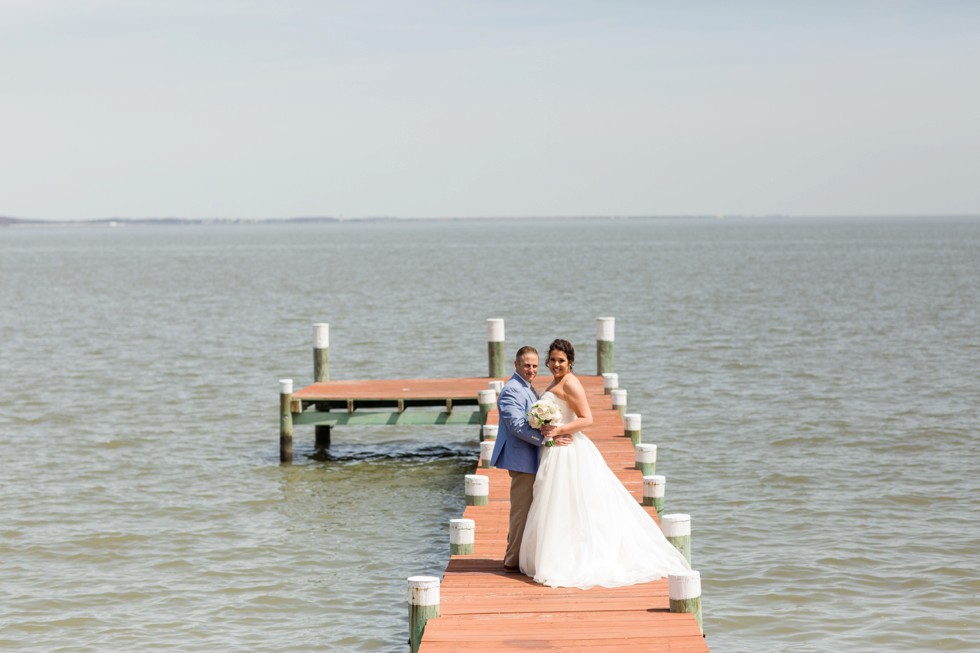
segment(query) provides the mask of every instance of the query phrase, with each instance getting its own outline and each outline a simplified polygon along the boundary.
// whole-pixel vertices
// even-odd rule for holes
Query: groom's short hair
[[[525,345],[518,350],[515,358],[515,362],[520,360],[525,354],[532,353],[537,356],[538,352],[534,347],[529,345]]]

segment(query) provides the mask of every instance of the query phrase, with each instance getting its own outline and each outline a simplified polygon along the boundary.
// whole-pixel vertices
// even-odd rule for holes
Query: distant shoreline
[[[20,219],[0,216],[0,227],[110,227],[133,226],[170,226],[193,225],[230,225],[280,223],[300,223],[339,222],[344,220],[338,218],[300,218],[278,219],[231,219],[209,218],[117,218],[82,220],[65,220],[57,221]]]
[[[108,228],[130,226],[163,226],[216,225],[223,226],[340,223],[401,222],[446,222],[516,220],[742,220],[809,220],[816,219],[839,220],[908,219],[980,219],[980,214],[871,215],[792,216],[780,214],[764,215],[646,215],[515,216],[431,217],[374,217],[352,218],[328,217],[258,218],[111,218],[84,220],[63,220],[59,221],[24,219],[0,216],[0,228],[7,227],[70,227],[74,228],[97,227]]]
[[[498,216],[452,217],[374,217],[352,218],[326,217],[264,218],[244,219],[226,218],[114,218],[70,221],[27,220],[0,216],[0,227],[101,227],[152,226],[217,225],[221,226],[344,223],[403,222],[448,222],[533,219],[538,220],[619,220],[646,219],[716,219],[722,216],[704,215],[690,215],[686,216],[520,216],[516,217]]]

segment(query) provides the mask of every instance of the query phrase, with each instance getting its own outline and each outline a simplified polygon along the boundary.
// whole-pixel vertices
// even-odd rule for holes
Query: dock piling
[[[691,519],[689,514],[677,513],[663,515],[661,519],[662,530],[666,538],[682,553],[690,564],[692,559],[691,552]]]
[[[693,613],[703,637],[704,633],[702,616],[700,574],[695,570],[691,570],[668,575],[668,588],[670,613]]]
[[[496,443],[495,440],[485,440],[480,443],[480,464],[481,468],[491,468],[491,459],[494,447]]]
[[[607,372],[602,374],[604,395],[610,395],[614,390],[618,389],[618,374],[613,372]]]
[[[477,396],[481,418],[481,424],[486,424],[488,415],[491,410],[496,407],[496,392],[492,389],[478,390],[478,398]]]
[[[494,318],[487,320],[488,362],[489,372],[488,377],[493,378],[503,377],[506,375],[505,362],[505,334],[504,319]]]
[[[613,409],[617,410],[622,418],[625,414],[627,409],[627,392],[625,389],[617,388],[610,391]]]
[[[596,341],[597,363],[597,374],[602,375],[606,373],[613,372],[613,349],[614,343],[615,321],[615,317],[600,317],[596,319]]]
[[[624,434],[626,437],[630,437],[634,446],[641,443],[642,439],[641,432],[641,414],[637,413],[627,413],[623,415],[624,427]]]
[[[314,383],[329,381],[329,323],[316,323],[313,325],[314,331],[313,357],[314,361]],[[314,425],[315,449],[329,449],[331,441],[331,425]],[[327,407],[317,404],[317,410],[326,410]]]
[[[464,481],[466,498],[466,505],[471,506],[483,506],[488,505],[489,491],[489,477],[478,474],[467,474]]]
[[[641,470],[643,476],[651,476],[655,474],[655,470],[657,454],[657,445],[640,443],[635,445],[635,469]]]
[[[483,424],[481,432],[481,442],[486,441],[495,441],[498,433],[498,424]]]
[[[440,581],[437,577],[429,576],[414,576],[408,578],[409,608],[410,649],[412,653],[417,653],[427,621],[440,616],[440,597],[439,593]]]
[[[471,519],[461,518],[461,519],[450,519],[450,551],[451,555],[473,555],[475,538],[475,521]]]
[[[293,437],[293,428],[291,408],[293,388],[293,383],[292,379],[283,379],[279,381],[280,387],[280,463],[291,463],[293,458],[293,449],[292,445]]]
[[[317,450],[329,449],[331,442],[331,425],[314,425],[315,447]]]
[[[643,484],[643,506],[654,506],[660,519],[664,508],[665,485],[666,480],[664,475],[651,475],[649,476],[644,476],[642,480]]]
[[[324,382],[329,381],[329,323],[314,323],[314,346],[313,350],[314,364],[314,382]]]

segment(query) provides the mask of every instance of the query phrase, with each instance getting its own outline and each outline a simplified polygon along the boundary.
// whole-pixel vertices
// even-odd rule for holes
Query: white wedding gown
[[[538,582],[549,586],[587,588],[595,586],[614,587],[651,581],[690,567],[683,555],[668,541],[654,520],[614,475],[591,440],[581,432],[576,432],[570,446],[542,447],[540,463],[533,489],[533,500],[527,519],[520,555],[520,570]],[[562,409],[562,422],[566,424],[576,417],[566,402],[547,391],[544,396],[555,402]]]

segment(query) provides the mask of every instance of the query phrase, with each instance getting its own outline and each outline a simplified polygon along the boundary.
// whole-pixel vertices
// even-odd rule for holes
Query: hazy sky
[[[0,0],[0,215],[45,219],[118,217],[475,216],[750,214],[828,215],[980,213],[980,1],[704,1],[376,0]]]

